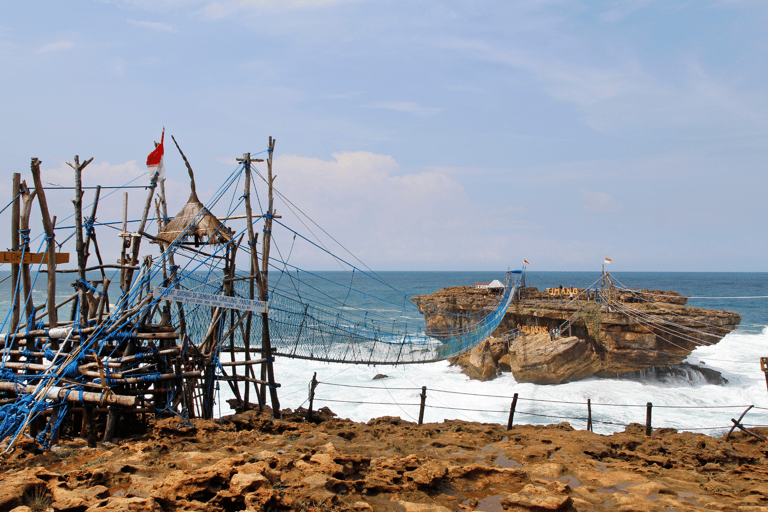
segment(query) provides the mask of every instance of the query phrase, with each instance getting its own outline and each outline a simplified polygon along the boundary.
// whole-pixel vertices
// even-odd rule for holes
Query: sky
[[[503,270],[528,260],[530,270],[598,270],[607,256],[614,271],[767,271],[766,202],[768,191],[768,3],[764,0],[522,0],[518,1],[422,0],[68,0],[0,2],[0,163],[5,182],[3,207],[12,197],[11,174],[18,171],[31,184],[30,157],[40,158],[45,183],[71,185],[74,171],[65,162],[94,157],[84,174],[85,185],[147,184],[145,160],[164,130],[176,138],[194,169],[200,199],[206,203],[235,168],[237,156],[265,151],[269,135],[276,138],[274,157],[275,187],[344,247],[330,250],[347,253],[375,270]],[[166,138],[166,173],[170,214],[180,210],[190,193],[186,168],[171,141]],[[296,265],[306,269],[335,267],[305,246],[291,251],[292,234],[278,231],[274,237]],[[112,191],[99,205],[98,221],[120,220],[123,191]],[[304,223],[328,243],[325,235],[279,200],[275,205],[284,222],[310,238]],[[48,192],[59,221],[72,214],[71,191]],[[101,250],[114,259],[118,231],[100,228]],[[139,215],[147,192],[129,189],[131,217]],[[9,210],[0,216],[0,239],[9,240]],[[230,198],[212,208],[220,216]]]

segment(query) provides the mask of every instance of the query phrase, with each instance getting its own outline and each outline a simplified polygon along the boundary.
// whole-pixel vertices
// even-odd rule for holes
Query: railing
[[[315,374],[310,382],[308,399],[303,403],[309,402],[308,413],[310,419],[318,402],[331,404],[336,403],[378,405],[396,405],[408,416],[418,408],[418,425],[423,424],[426,409],[457,411],[461,413],[490,413],[504,415],[507,419],[507,428],[512,430],[516,415],[537,419],[547,419],[572,422],[584,422],[584,430],[593,431],[594,425],[605,425],[613,428],[615,432],[617,427],[626,427],[633,423],[644,423],[646,435],[651,435],[654,429],[670,427],[652,425],[653,409],[670,409],[687,410],[694,409],[725,410],[732,409],[741,410],[746,409],[738,420],[731,418],[733,425],[723,426],[675,426],[675,430],[698,431],[732,431],[737,427],[752,435],[760,436],[749,431],[744,427],[768,427],[768,425],[747,424],[740,422],[750,409],[768,412],[768,408],[749,405],[696,406],[690,405],[653,405],[651,401],[644,404],[624,404],[593,402],[590,398],[583,402],[522,397],[517,393],[510,395],[496,395],[433,389],[429,390],[430,394],[460,395],[488,399],[508,399],[510,404],[508,409],[493,409],[478,407],[467,408],[427,404],[427,386],[415,387],[362,386],[318,381]],[[325,398],[318,395],[317,390],[323,386],[347,389],[383,390],[390,397],[392,401],[367,401],[353,398],[352,393],[340,395],[351,398]],[[592,408],[627,408],[644,410],[645,415],[637,414],[638,421],[629,423],[608,419],[595,419]],[[519,402],[527,402],[533,404],[564,404],[572,409],[577,409],[584,412],[566,415],[518,408]],[[420,392],[414,396],[420,399],[418,403],[396,401],[392,395],[391,391],[405,391]],[[468,421],[481,421],[470,417]]]

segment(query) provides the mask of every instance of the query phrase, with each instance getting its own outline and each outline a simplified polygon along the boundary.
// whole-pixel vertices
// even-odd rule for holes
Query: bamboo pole
[[[47,264],[48,269],[47,284],[47,302],[49,327],[54,328],[58,325],[58,315],[55,307],[56,287],[56,278],[55,271],[56,267],[55,256],[55,238],[54,225],[49,212],[46,198],[40,175],[40,167],[41,161],[37,158],[32,158],[31,165],[31,169],[41,211],[43,226],[46,234],[47,242],[47,253],[48,257]]]
[[[92,403],[100,403],[104,402],[111,405],[136,406],[139,402],[138,398],[130,396],[124,396],[107,393],[83,392],[65,389],[54,386],[45,391],[45,398],[53,400],[65,400],[69,402],[79,402],[82,394],[82,401]],[[11,382],[0,381],[0,390],[8,391],[12,391],[17,393],[32,394],[37,391],[37,386],[30,385],[24,386]]]

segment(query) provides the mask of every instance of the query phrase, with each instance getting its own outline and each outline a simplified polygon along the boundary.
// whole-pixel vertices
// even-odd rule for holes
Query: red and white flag
[[[526,264],[530,264],[529,261],[528,261],[524,259],[524,263]]]
[[[164,168],[163,164],[164,148],[164,129],[161,137],[161,141],[152,152],[148,155],[146,163],[150,176],[153,177],[157,172],[157,176],[160,180],[164,178]]]
[[[604,263],[609,264],[613,261],[609,258],[605,258]]]

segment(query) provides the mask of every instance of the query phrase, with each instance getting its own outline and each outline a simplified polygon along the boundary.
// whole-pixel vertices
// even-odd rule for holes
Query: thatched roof
[[[194,189],[188,201],[179,213],[160,230],[158,237],[171,245],[179,236],[184,235],[184,241],[192,238],[197,244],[209,244],[226,243],[232,240],[232,232],[221,223],[216,217],[211,214],[199,200]]]
[[[226,243],[232,240],[233,232],[227,228],[214,216],[204,206],[197,197],[193,171],[186,157],[173,136],[172,138],[184,161],[189,173],[191,194],[187,202],[180,212],[160,230],[158,237],[169,244],[173,243],[178,237],[183,235],[182,242],[188,241],[191,236],[195,245],[202,244],[209,244]]]

